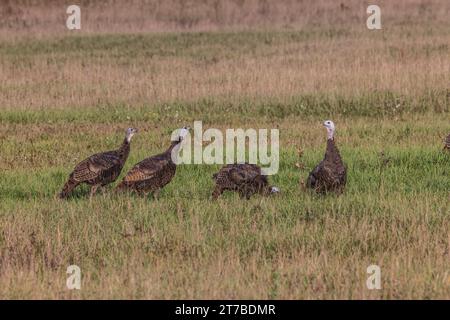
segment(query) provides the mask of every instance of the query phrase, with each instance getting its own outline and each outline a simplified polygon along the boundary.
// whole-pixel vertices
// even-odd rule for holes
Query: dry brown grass
[[[312,33],[297,38],[289,33],[278,32],[258,35],[230,33],[200,36],[188,35],[163,44],[160,52],[151,53],[158,50],[164,36],[135,37],[130,40],[123,37],[100,39],[79,39],[87,48],[80,51],[75,48],[64,51],[64,45],[55,40],[37,44],[38,54],[20,51],[23,44],[11,44],[2,56],[0,80],[5,84],[0,94],[0,107],[7,109],[85,107],[122,102],[128,105],[148,105],[176,101],[193,102],[206,98],[233,103],[248,99],[253,100],[275,99],[282,102],[299,95],[322,93],[330,95],[356,96],[371,92],[388,91],[418,99],[431,91],[438,92],[448,89],[450,66],[448,41],[450,32],[446,31],[429,36],[422,29],[412,38],[400,36],[401,31],[395,31],[381,31],[377,34],[367,31],[331,36]],[[45,50],[50,47],[56,47],[55,52],[47,54]],[[184,41],[192,41],[189,48],[183,49]],[[233,45],[233,41],[241,42],[242,46]],[[105,45],[94,45],[104,40]],[[268,43],[261,43],[265,38]]]
[[[0,64],[0,81],[4,84],[0,94],[0,108],[9,109],[91,107],[101,104],[150,105],[174,101],[195,102],[206,97],[235,104],[246,100],[264,100],[270,98],[285,103],[294,96],[319,93],[330,95],[356,96],[375,91],[388,91],[418,99],[432,92],[448,90],[450,67],[449,53],[450,25],[450,4],[446,1],[387,1],[380,3],[384,30],[371,32],[365,28],[365,3],[358,1],[347,2],[344,9],[336,1],[308,1],[292,2],[264,1],[218,2],[220,10],[225,17],[222,23],[207,20],[208,28],[201,28],[203,21],[187,29],[192,30],[223,30],[261,27],[255,21],[267,22],[273,31],[236,33],[145,35],[94,37],[82,37],[88,34],[101,32],[120,33],[172,30],[165,22],[181,23],[184,10],[172,9],[181,6],[194,7],[199,16],[212,18],[213,2],[190,4],[184,1],[168,1],[130,4],[130,9],[125,10],[117,1],[101,7],[86,2],[87,11],[81,32],[71,32],[57,27],[53,12],[60,7],[57,1],[39,9],[36,4],[26,7],[26,1],[8,5],[11,9],[3,9],[14,22],[2,26],[0,33],[5,35]],[[160,25],[154,28],[131,24],[148,11],[144,23]],[[285,14],[292,15],[292,31],[280,22],[285,20]],[[26,27],[17,22],[32,16],[33,25]],[[230,17],[233,7],[243,7],[236,13],[240,18]],[[32,40],[39,29],[46,40]],[[109,20],[93,23],[99,16],[118,18]],[[159,10],[145,10],[146,5]],[[272,20],[262,19],[264,15],[270,16]]]
[[[128,33],[182,31],[209,31],[257,28],[307,28],[312,26],[329,27],[343,26],[359,29],[364,28],[367,16],[366,7],[373,2],[357,0],[334,1],[330,0],[230,0],[197,0],[134,0],[128,1],[112,0],[102,1],[82,0],[77,2],[82,9],[82,33]],[[64,35],[68,33],[65,24],[67,3],[56,0],[35,1],[29,0],[3,0],[0,5],[0,33],[2,37],[26,36],[31,37],[44,37],[57,34]],[[397,25],[409,26],[423,24],[429,24],[431,20],[437,24],[448,25],[450,10],[448,0],[402,0],[396,1],[382,0],[375,3],[382,8],[383,19],[386,27]]]

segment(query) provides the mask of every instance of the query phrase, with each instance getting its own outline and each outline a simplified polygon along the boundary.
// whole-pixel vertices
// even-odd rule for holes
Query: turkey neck
[[[327,142],[327,146],[325,156],[325,160],[331,161],[334,162],[340,162],[341,160],[338,148],[337,147],[335,144],[334,139],[328,139]]]
[[[120,158],[124,161],[126,160],[129,154],[130,150],[130,142],[125,138],[121,146],[118,151]]]
[[[173,141],[170,146],[166,151],[165,153],[166,157],[169,157],[171,163],[173,163],[173,161],[171,155],[173,150],[177,147],[176,153],[178,153],[179,146],[181,145],[181,140],[177,141]]]

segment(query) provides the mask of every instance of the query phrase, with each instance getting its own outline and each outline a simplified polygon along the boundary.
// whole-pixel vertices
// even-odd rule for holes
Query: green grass
[[[329,94],[303,95],[289,98],[288,101],[267,100],[261,101],[247,100],[241,100],[237,102],[227,102],[216,98],[204,99],[194,102],[182,101],[152,105],[132,106],[126,103],[108,104],[101,104],[94,107],[80,109],[67,107],[69,108],[61,110],[49,110],[43,109],[32,111],[25,111],[5,110],[0,115],[0,123],[22,124],[45,123],[87,123],[91,122],[102,123],[114,123],[128,121],[143,121],[153,123],[158,123],[168,121],[174,117],[192,121],[200,118],[205,122],[212,122],[216,124],[225,124],[234,121],[237,113],[245,120],[253,120],[255,116],[263,121],[278,121],[286,118],[303,116],[311,119],[334,114],[345,116],[355,116],[394,119],[407,114],[424,114],[430,112],[445,115],[449,113],[450,97],[447,91],[430,91],[417,100],[390,92],[373,92],[358,96],[346,97]]]
[[[309,41],[313,39],[333,39],[348,35],[349,31],[345,29],[321,29],[310,29],[303,31],[277,31],[269,30],[265,31],[213,32],[146,34],[132,35],[126,34],[122,35],[118,34],[83,36],[74,35],[56,39],[32,40],[19,41],[0,49],[0,54],[7,55],[16,55],[32,57],[36,55],[47,55],[54,56],[62,55],[67,59],[74,57],[83,57],[87,51],[90,59],[106,57],[132,61],[137,58],[158,56],[163,57],[186,57],[196,60],[203,60],[223,58],[235,58],[243,54],[250,53],[256,54],[255,49],[262,51],[273,50],[276,45]],[[224,46],[230,49],[223,52]]]

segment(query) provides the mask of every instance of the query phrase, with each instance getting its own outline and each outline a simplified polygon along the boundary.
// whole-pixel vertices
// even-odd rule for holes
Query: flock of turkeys
[[[94,195],[99,188],[111,183],[117,179],[129,155],[131,138],[138,130],[134,128],[128,128],[125,139],[119,149],[92,155],[78,164],[70,175],[60,194],[60,198],[67,198],[72,191],[79,185],[84,183],[91,186],[90,197]],[[176,166],[172,158],[172,152],[177,153],[184,138],[188,133],[189,128],[185,127],[179,131],[178,139],[172,142],[168,149],[163,153],[144,159],[131,168],[117,187],[116,191],[133,191],[144,196],[151,193],[156,197],[161,189],[171,181],[176,172]],[[263,174],[261,168],[255,164],[240,163],[236,164],[228,164],[221,168],[213,177],[215,186],[212,196],[216,200],[225,190],[238,192],[240,197],[248,199],[254,194],[269,195],[280,191],[277,187],[269,185],[267,176]],[[334,140],[335,124],[328,119],[323,124],[327,131],[327,145],[324,158],[310,173],[306,182],[306,186],[318,193],[325,193],[330,192],[343,193],[346,183],[346,169]],[[450,133],[445,140],[444,150],[450,151]]]

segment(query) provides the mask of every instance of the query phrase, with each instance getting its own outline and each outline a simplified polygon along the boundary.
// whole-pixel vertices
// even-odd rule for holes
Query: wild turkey
[[[78,164],[70,175],[60,194],[60,198],[67,198],[70,193],[80,184],[84,183],[91,185],[90,196],[91,198],[100,186],[104,186],[115,181],[120,174],[123,167],[128,157],[130,150],[130,142],[132,137],[138,130],[134,128],[128,128],[126,132],[126,136],[122,144],[119,149],[102,153],[95,154],[84,160]]]
[[[449,134],[446,139],[445,141],[444,150],[449,151],[450,151],[450,134]]]
[[[151,192],[156,197],[160,190],[171,181],[175,174],[176,170],[176,165],[173,160],[172,153],[177,156],[182,141],[189,132],[189,128],[185,127],[180,130],[177,140],[173,141],[168,149],[162,153],[145,159],[137,164],[126,174],[121,183],[117,186],[117,190],[127,190],[134,191],[141,195],[146,195]]]
[[[216,199],[226,190],[238,192],[241,198],[249,199],[253,194],[258,193],[264,195],[279,192],[278,188],[273,186],[269,186],[267,176],[262,174],[260,167],[254,164],[243,163],[241,164],[230,164],[226,165],[219,170],[220,171],[212,176],[216,184],[212,195],[213,199]]]
[[[324,158],[313,170],[309,175],[307,181],[306,186],[314,190],[319,193],[326,193],[332,191],[339,193],[343,192],[346,184],[346,167],[342,160],[338,149],[334,140],[335,126],[333,122],[328,120],[322,124],[326,127],[328,135],[326,152]]]

